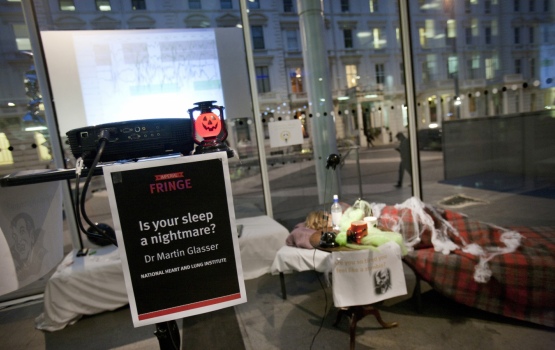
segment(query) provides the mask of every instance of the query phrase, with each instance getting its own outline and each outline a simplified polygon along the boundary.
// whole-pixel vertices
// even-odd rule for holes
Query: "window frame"
[[[304,74],[304,70],[303,67],[289,67],[288,70],[289,86],[291,90],[291,93],[296,94],[301,94],[305,92],[303,78]]]
[[[248,10],[249,9],[260,9],[260,1],[258,0],[248,0],[247,3]]]
[[[488,26],[484,27],[484,42],[487,46],[488,45],[492,44],[492,30],[491,26]]]
[[[76,11],[75,1],[73,0],[58,0],[58,7],[60,11],[67,12],[72,12]]]
[[[266,93],[271,92],[271,87],[270,74],[269,67],[267,66],[257,66],[255,67],[255,71],[257,86],[257,92],[260,93]]]
[[[146,0],[131,0],[131,4],[132,10],[146,10],[147,8],[146,4]]]
[[[351,28],[344,28],[342,31],[343,34],[344,46],[345,49],[352,49],[354,48],[353,31]]]
[[[299,39],[298,30],[294,29],[286,29],[285,32],[285,39],[286,48],[287,52],[299,52],[300,50]]]
[[[220,0],[220,9],[225,10],[233,9],[233,4],[232,0]]]
[[[344,13],[349,12],[350,12],[350,5],[349,0],[340,0],[340,12]]]
[[[371,0],[369,1],[370,13],[378,13],[379,11],[379,0]]]
[[[385,71],[385,64],[383,63],[376,63],[375,66],[376,84],[380,85],[385,85],[386,72]]]
[[[292,0],[283,0],[283,12],[286,13],[294,13],[295,11],[294,1]]]
[[[356,64],[346,64],[345,67],[346,84],[347,88],[352,88],[357,86],[358,84],[358,78],[357,80],[358,74],[358,68]]]
[[[522,74],[522,58],[515,58],[514,61],[514,73],[517,74]]]
[[[188,7],[189,9],[198,10],[202,9],[202,1],[200,0],[188,0]],[[191,5],[194,4],[193,6]]]
[[[254,50],[262,50],[266,49],[265,45],[264,34],[263,26],[259,25],[254,25],[252,26],[251,27],[251,33],[252,45]]]

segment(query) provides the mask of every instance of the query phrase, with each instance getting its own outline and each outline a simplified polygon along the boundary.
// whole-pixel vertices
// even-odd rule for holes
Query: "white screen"
[[[212,29],[179,29],[88,31],[45,31],[41,33],[56,113],[61,135],[72,129],[88,126],[128,120],[180,117],[188,117],[187,109],[195,107],[194,102],[215,100],[217,105],[224,105],[226,117],[251,117],[252,112],[244,47],[240,30],[233,28]]]

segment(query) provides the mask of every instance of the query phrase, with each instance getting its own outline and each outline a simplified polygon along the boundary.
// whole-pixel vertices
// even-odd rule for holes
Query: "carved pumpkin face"
[[[218,116],[213,113],[210,112],[199,115],[195,122],[195,130],[201,137],[206,138],[214,137],[218,136],[220,132],[222,127]]]

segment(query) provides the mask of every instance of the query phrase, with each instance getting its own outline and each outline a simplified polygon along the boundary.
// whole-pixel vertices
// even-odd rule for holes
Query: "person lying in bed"
[[[311,242],[318,242],[322,233],[329,227],[331,227],[331,215],[330,215],[323,211],[312,211],[307,216],[304,222],[297,224],[286,239],[286,245],[302,248],[313,249],[314,247]]]

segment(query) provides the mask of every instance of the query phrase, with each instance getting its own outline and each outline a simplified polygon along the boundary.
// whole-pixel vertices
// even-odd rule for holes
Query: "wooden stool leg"
[[[338,309],[335,322],[333,325],[333,326],[337,327],[341,319],[344,312],[344,309]]]
[[[350,350],[355,350],[356,326],[358,321],[358,317],[354,311],[352,314],[351,312],[350,325],[349,331],[350,337]]]
[[[350,345],[350,349],[353,350],[355,349],[356,339],[356,332],[357,322],[366,316],[370,314],[374,316],[380,325],[384,328],[392,328],[398,326],[398,322],[384,322],[379,311],[379,310],[370,305],[366,305],[364,306],[353,306],[346,308],[339,308],[337,313],[336,320],[333,326],[338,326],[338,325],[344,313],[350,318],[349,325]]]
[[[282,299],[285,300],[287,299],[285,283],[284,277],[284,273],[282,272],[279,273],[279,274],[281,286],[282,295]]]
[[[417,273],[416,275],[416,283],[414,291],[413,298],[415,298],[416,302],[416,306],[417,310],[418,313],[422,313],[422,305],[421,294],[422,296],[421,287],[421,279]]]
[[[392,328],[398,326],[398,323],[396,322],[390,322],[390,323],[383,321],[383,320],[380,313],[378,309],[373,308],[367,310],[368,314],[373,314],[380,325],[384,328]]]

